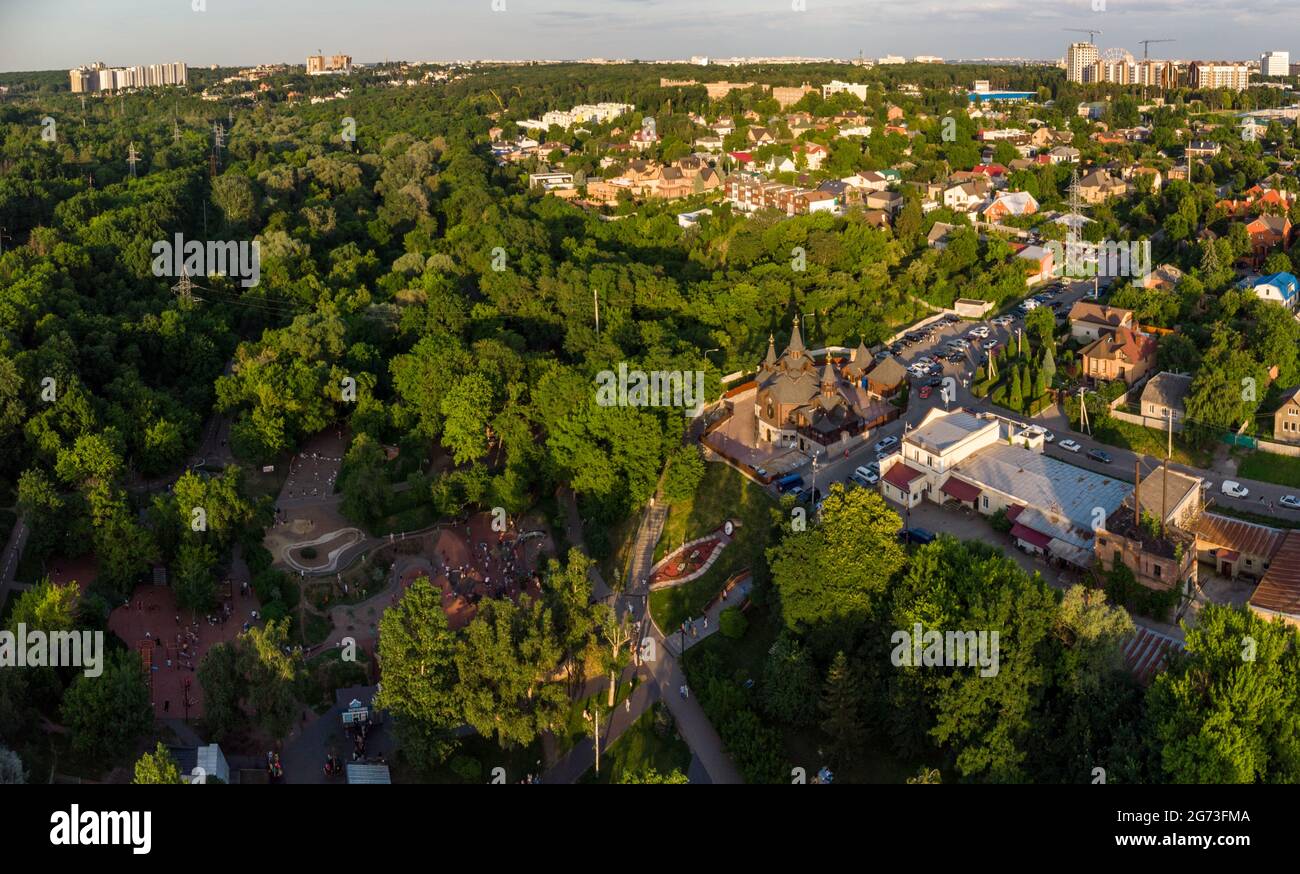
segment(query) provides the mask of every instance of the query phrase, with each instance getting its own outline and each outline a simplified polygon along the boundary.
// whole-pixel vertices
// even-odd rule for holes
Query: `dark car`
[[[914,543],[922,545],[930,543],[935,540],[936,535],[923,528],[915,527],[902,529],[898,534],[899,540],[903,543]]]
[[[1111,456],[1102,450],[1098,449],[1094,449],[1087,452],[1087,457],[1097,462],[1109,464],[1112,460]]]
[[[936,376],[927,381],[927,386],[934,388],[942,386],[944,379]]]

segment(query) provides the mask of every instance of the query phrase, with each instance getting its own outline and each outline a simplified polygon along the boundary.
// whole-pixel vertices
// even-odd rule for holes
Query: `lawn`
[[[595,701],[603,716],[607,721],[609,711],[608,700],[608,686],[607,679],[596,694],[572,700],[564,728],[555,733],[558,748],[561,753],[566,752],[584,737],[591,733],[591,727],[583,715]],[[634,690],[634,684],[620,682],[615,692],[615,707],[620,706],[625,698]]]
[[[666,738],[656,730],[656,713],[665,706],[659,701],[653,707],[636,720],[617,740],[610,748],[602,751],[601,768],[598,776],[592,768],[580,779],[579,783],[618,783],[625,774],[643,772],[651,768],[664,776],[676,770],[685,774],[689,767],[691,756],[689,748],[673,730]]]
[[[1094,438],[1104,443],[1163,459],[1168,448],[1167,434],[1162,431],[1108,417],[1094,427]],[[1191,446],[1182,435],[1175,433],[1173,437],[1173,449],[1171,461],[1193,467],[1208,468],[1212,462],[1212,451]]]
[[[1243,456],[1238,462],[1238,474],[1242,477],[1300,489],[1300,458],[1266,452],[1256,451]]]
[[[728,517],[739,521],[732,542],[724,549],[715,563],[702,577],[683,585],[656,590],[650,594],[650,610],[658,626],[666,631],[679,626],[687,618],[698,615],[719,592],[727,580],[739,571],[762,561],[771,522],[771,511],[776,505],[763,489],[729,466],[721,463],[708,463],[705,475],[692,499],[671,505],[656,552],[656,560],[682,544],[716,530]]]

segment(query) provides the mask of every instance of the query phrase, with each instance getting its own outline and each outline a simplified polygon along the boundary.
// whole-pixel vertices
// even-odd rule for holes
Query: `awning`
[[[1053,539],[1049,536],[1017,523],[1013,525],[1010,533],[1014,537],[1038,548],[1042,549],[1046,549]]]
[[[1047,551],[1054,556],[1081,568],[1091,567],[1095,559],[1095,553],[1091,550],[1079,547],[1060,539],[1053,538]]]
[[[982,491],[979,487],[954,477],[949,477],[941,488],[942,492],[950,497],[963,502],[975,503]]]
[[[910,492],[910,484],[917,479],[923,477],[924,473],[915,469],[904,463],[900,462],[891,467],[885,475],[884,481],[903,491]]]
[[[1240,551],[1225,549],[1221,549],[1215,553],[1216,559],[1222,561],[1233,562],[1235,563],[1240,557]]]

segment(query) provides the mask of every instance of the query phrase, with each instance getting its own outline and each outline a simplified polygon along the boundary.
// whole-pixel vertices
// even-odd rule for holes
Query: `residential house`
[[[1133,182],[1136,189],[1142,191],[1141,180],[1150,179],[1150,189],[1151,193],[1157,193],[1162,189],[1164,178],[1158,168],[1143,166],[1133,166],[1127,169],[1125,178]]]
[[[1220,143],[1209,141],[1197,140],[1190,143],[1185,149],[1185,155],[1191,158],[1198,159],[1207,159],[1215,157],[1220,153],[1222,147]]]
[[[1257,217],[1245,225],[1251,241],[1253,253],[1253,264],[1262,264],[1271,251],[1279,247],[1284,249],[1290,245],[1292,227],[1289,217],[1265,214]]]
[[[764,127],[752,127],[747,128],[746,138],[749,144],[755,146],[759,146],[772,144],[776,142],[776,138],[770,130]]]
[[[1283,392],[1281,403],[1273,414],[1273,441],[1295,445],[1300,445],[1300,387],[1294,387]]]
[[[1154,338],[1134,331],[1128,328],[1122,327],[1111,333],[1100,337],[1081,351],[1085,377],[1097,381],[1123,380],[1129,387],[1146,375],[1155,364],[1157,344]]]
[[[954,210],[965,212],[973,212],[984,203],[991,187],[987,182],[973,181],[958,184],[946,189],[943,194],[943,205]]]
[[[1068,316],[1072,337],[1078,342],[1094,341],[1104,335],[1113,333],[1121,328],[1134,329],[1135,324],[1133,311],[1088,301],[1078,301],[1072,307]]]
[[[1140,414],[1148,426],[1157,427],[1168,427],[1176,432],[1181,431],[1186,414],[1185,407],[1185,400],[1190,390],[1193,378],[1189,375],[1172,373],[1165,371],[1151,377],[1143,388],[1139,398]]]
[[[1080,160],[1081,154],[1079,150],[1070,146],[1057,146],[1047,152],[1048,157],[1051,164],[1072,163],[1076,163]]]
[[[796,157],[802,153],[806,159],[806,165],[809,170],[816,171],[820,170],[825,160],[829,157],[829,153],[825,146],[815,143],[807,143],[794,146],[793,151]]]
[[[723,147],[723,138],[716,136],[709,137],[708,136],[697,138],[694,142],[694,148],[716,153],[722,151]]]
[[[866,209],[862,215],[864,221],[869,225],[876,228],[882,228],[891,226],[891,214],[884,210],[876,209]]]
[[[1095,204],[1103,202],[1111,197],[1120,196],[1127,192],[1127,184],[1123,181],[1112,176],[1104,170],[1094,170],[1080,179],[1078,186],[1080,199],[1089,204]]]
[[[1015,216],[1026,216],[1034,214],[1038,211],[1038,202],[1027,192],[999,192],[988,205],[982,209],[981,216],[985,222],[997,223],[1007,218]]]
[[[1028,245],[1022,247],[1016,254],[1016,258],[1026,264],[1026,284],[1030,285],[1051,279],[1055,270],[1054,254],[1052,250],[1040,245]]]
[[[948,223],[940,222],[935,222],[927,236],[927,245],[938,250],[942,250],[946,248],[950,234],[957,226]]]
[[[1182,280],[1183,272],[1173,264],[1161,264],[1143,278],[1143,287],[1154,290],[1171,290]]]
[[[755,159],[751,153],[747,152],[734,151],[727,153],[728,157],[741,169],[748,171],[754,171],[756,164]]]
[[[904,202],[904,197],[900,192],[886,190],[884,191],[874,191],[867,194],[863,201],[868,208],[883,210],[893,215],[902,209]]]
[[[1281,272],[1261,277],[1248,277],[1239,282],[1237,287],[1253,291],[1261,299],[1276,302],[1294,311],[1297,305],[1297,278],[1289,272]]]

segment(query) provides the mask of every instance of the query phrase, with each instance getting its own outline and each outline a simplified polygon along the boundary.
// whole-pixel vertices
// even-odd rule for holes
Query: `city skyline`
[[[308,54],[351,54],[358,62],[463,60],[664,59],[798,56],[839,58],[934,55],[947,59],[986,58],[1060,59],[1071,41],[1087,38],[1065,28],[1095,28],[1098,48],[1123,48],[1141,57],[1140,39],[1174,39],[1152,57],[1255,60],[1269,50],[1300,52],[1300,9],[1279,0],[1246,0],[1227,10],[1175,0],[1154,0],[1137,5],[1107,0],[1105,11],[1093,11],[1094,0],[1035,3],[1030,0],[925,0],[856,4],[838,0],[720,0],[705,10],[688,0],[471,0],[459,3],[395,0],[367,8],[364,17],[343,0],[287,1],[267,7],[250,0],[123,0],[110,4],[86,0],[9,0],[0,11],[0,71],[68,69],[99,60],[115,66],[179,59],[191,66],[302,63]]]

